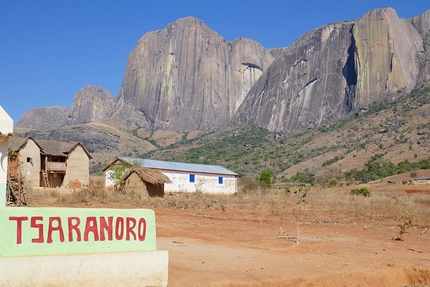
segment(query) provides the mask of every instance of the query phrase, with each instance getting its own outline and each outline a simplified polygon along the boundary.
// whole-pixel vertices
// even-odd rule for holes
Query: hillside
[[[41,139],[50,139],[54,138],[66,141],[81,141],[94,157],[90,164],[92,173],[96,174],[108,163],[118,156],[142,157],[172,161],[221,165],[236,172],[243,177],[255,178],[264,170],[269,170],[275,175],[277,183],[285,181],[298,173],[308,172],[315,175],[315,180],[323,183],[332,179],[345,180],[345,173],[354,169],[361,170],[372,157],[377,164],[390,163],[396,165],[400,162],[407,160],[412,163],[428,159],[430,155],[429,149],[430,131],[429,121],[430,111],[430,86],[415,91],[393,102],[376,103],[369,106],[369,110],[347,119],[338,121],[329,125],[294,134],[272,132],[245,124],[228,126],[222,129],[210,131],[179,132],[175,131],[152,131],[124,121],[118,121],[112,118],[86,124],[63,127],[59,129],[42,131],[15,129],[15,134],[19,136],[30,136]],[[394,167],[386,166],[387,170]]]
[[[416,91],[393,102],[376,103],[370,106],[368,111],[350,118],[336,122],[331,125],[309,130],[292,135],[276,133],[246,125],[236,126],[231,126],[213,133],[193,142],[153,151],[143,156],[159,159],[209,164],[219,164],[233,170],[243,176],[254,178],[264,170],[269,170],[274,173],[278,182],[282,182],[298,173],[303,173],[307,170],[314,175],[317,181],[326,182],[332,179],[345,180],[345,173],[354,169],[361,170],[370,159],[380,165],[392,163],[394,165],[404,161],[415,163],[428,159],[430,155],[429,150],[430,128],[429,124],[430,106],[430,86]],[[391,166],[394,172],[406,172],[409,167],[397,170]]]

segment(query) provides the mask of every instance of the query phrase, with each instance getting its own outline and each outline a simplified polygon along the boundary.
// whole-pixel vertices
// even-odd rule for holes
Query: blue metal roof
[[[199,164],[195,164],[176,162],[172,162],[156,160],[136,158],[123,157],[119,157],[119,159],[132,165],[136,165],[142,167],[160,169],[166,170],[181,171],[200,173],[208,173],[217,174],[232,175],[237,176],[238,174],[225,168],[221,166],[209,165]]]

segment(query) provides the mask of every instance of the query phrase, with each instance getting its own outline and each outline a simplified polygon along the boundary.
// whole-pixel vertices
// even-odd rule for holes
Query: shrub
[[[255,192],[258,188],[258,183],[254,180],[248,177],[242,177],[239,179],[239,183],[241,192],[245,194]]]
[[[363,188],[359,189],[355,189],[351,190],[350,194],[351,193],[353,195],[359,195],[367,197],[370,197],[371,196],[371,192],[366,188]]]
[[[315,182],[314,174],[312,173],[306,168],[304,171],[305,172],[298,172],[289,179],[290,182],[307,183],[313,186]]]
[[[336,187],[338,184],[336,179],[333,179],[331,180],[327,183],[326,187],[330,188],[332,187]]]
[[[414,215],[413,211],[411,210],[404,209],[402,214],[398,215],[397,217],[399,230],[399,234],[398,235],[394,240],[403,240],[403,234],[407,232],[406,231],[412,224],[412,222]]]
[[[261,172],[259,179],[260,184],[264,185],[265,187],[270,188],[272,186],[272,182],[273,174],[272,172],[268,170],[265,170]]]

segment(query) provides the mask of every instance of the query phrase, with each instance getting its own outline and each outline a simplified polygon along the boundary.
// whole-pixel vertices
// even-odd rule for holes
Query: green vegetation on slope
[[[426,147],[430,138],[430,127],[427,119],[430,114],[429,86],[390,102],[380,102],[369,105],[368,111],[328,125],[287,136],[247,125],[229,126],[224,129],[207,133],[192,140],[183,140],[175,144],[141,156],[146,158],[203,164],[220,165],[236,172],[242,177],[254,178],[258,183],[263,172],[271,172],[271,182],[294,182],[327,184],[334,179],[342,181],[366,182],[407,171],[422,168],[429,168],[430,159]]]

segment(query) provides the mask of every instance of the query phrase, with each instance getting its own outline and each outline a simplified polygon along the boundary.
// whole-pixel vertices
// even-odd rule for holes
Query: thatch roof
[[[83,145],[79,142],[64,142],[49,140],[43,140],[35,139],[31,137],[26,138],[14,137],[9,142],[9,147],[14,151],[18,151],[22,149],[26,145],[28,140],[33,140],[36,145],[40,148],[40,153],[55,156],[60,156],[67,157],[77,146],[81,146],[84,151],[91,160],[92,158],[89,153]]]
[[[164,174],[159,171],[155,169],[138,167],[133,167],[129,169],[128,169],[121,178],[119,182],[119,184],[123,184],[128,177],[135,173],[139,176],[142,181],[145,182],[155,185],[162,185],[165,183],[171,183],[170,179]]]

